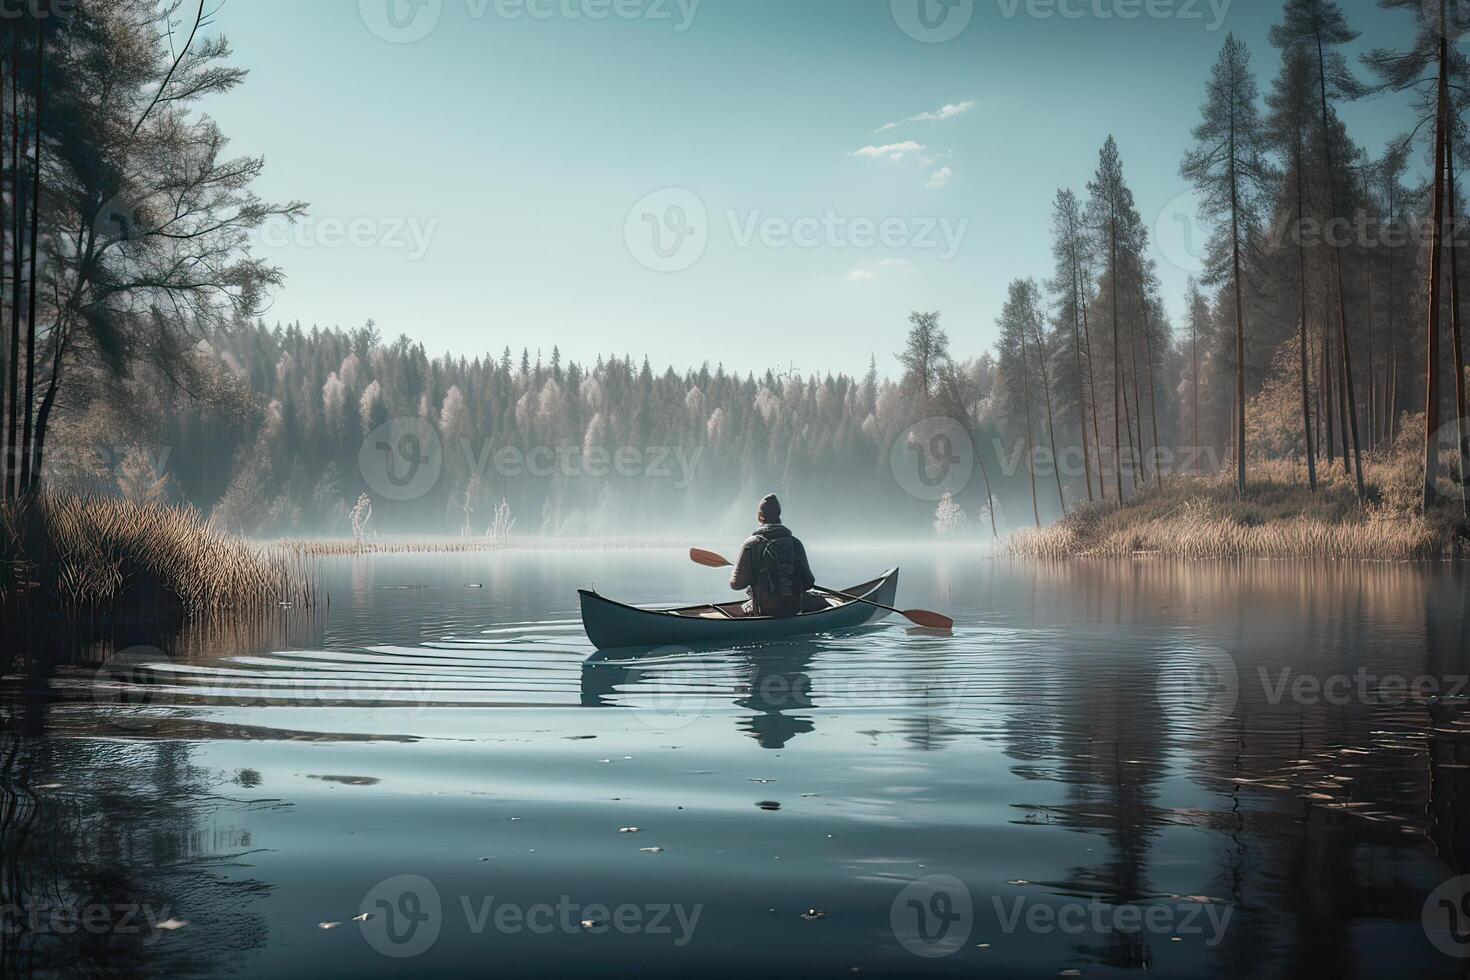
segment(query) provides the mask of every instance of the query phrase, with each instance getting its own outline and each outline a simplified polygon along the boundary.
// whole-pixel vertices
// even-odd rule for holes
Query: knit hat
[[[758,514],[763,521],[770,522],[779,522],[781,518],[781,504],[775,494],[768,494],[761,500],[758,510]]]

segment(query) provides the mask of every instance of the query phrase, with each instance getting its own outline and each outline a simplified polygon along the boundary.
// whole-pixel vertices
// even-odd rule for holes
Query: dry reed
[[[1018,532],[1005,541],[1006,551],[1013,556],[1050,559],[1154,556],[1179,559],[1302,558],[1395,561],[1447,559],[1470,556],[1470,535],[1458,503],[1448,502],[1423,515],[1415,508],[1419,479],[1412,458],[1400,453],[1365,462],[1367,500],[1359,505],[1352,482],[1339,470],[1322,468],[1316,493],[1309,490],[1304,466],[1277,460],[1253,465],[1244,496],[1238,494],[1230,477],[1167,477],[1163,489],[1151,488],[1124,503],[1079,505],[1067,518],[1048,528]]]
[[[89,608],[138,615],[311,604],[315,593],[313,570],[305,556],[279,546],[259,546],[221,531],[196,510],[104,497],[44,497],[0,506],[0,602],[25,597],[70,608]]]

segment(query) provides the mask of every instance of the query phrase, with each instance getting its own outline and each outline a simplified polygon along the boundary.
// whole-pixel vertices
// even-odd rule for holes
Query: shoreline
[[[1457,500],[1446,497],[1445,503],[1423,514],[1405,502],[1409,495],[1399,467],[1374,467],[1381,481],[1370,481],[1362,503],[1347,480],[1329,474],[1314,492],[1284,464],[1250,482],[1243,497],[1226,477],[1173,477],[1162,487],[1150,487],[1124,502],[1084,504],[1050,527],[1016,532],[1002,543],[1011,557],[1054,560],[1087,559],[1138,560],[1144,558],[1194,561],[1232,559],[1379,562],[1389,563],[1458,561],[1470,558],[1470,527]]]

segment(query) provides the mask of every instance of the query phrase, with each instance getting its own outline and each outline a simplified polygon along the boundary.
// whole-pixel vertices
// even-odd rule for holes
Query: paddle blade
[[[929,629],[948,632],[953,630],[954,622],[951,618],[938,613],[926,610],[906,610],[901,613],[910,621],[919,626]]]
[[[715,568],[728,567],[731,563],[717,553],[695,548],[691,548],[690,553],[691,560],[698,564],[708,567]]]

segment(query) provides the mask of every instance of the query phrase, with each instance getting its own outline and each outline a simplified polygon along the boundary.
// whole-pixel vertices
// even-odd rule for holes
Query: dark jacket
[[[786,616],[795,615],[801,611],[805,592],[816,584],[803,544],[784,525],[768,524],[759,528],[744,542],[731,577],[731,589],[748,589],[753,605],[752,611],[759,615]],[[772,582],[764,581],[761,575],[760,557],[767,544],[779,541],[790,541],[792,556],[792,574],[789,581]]]

